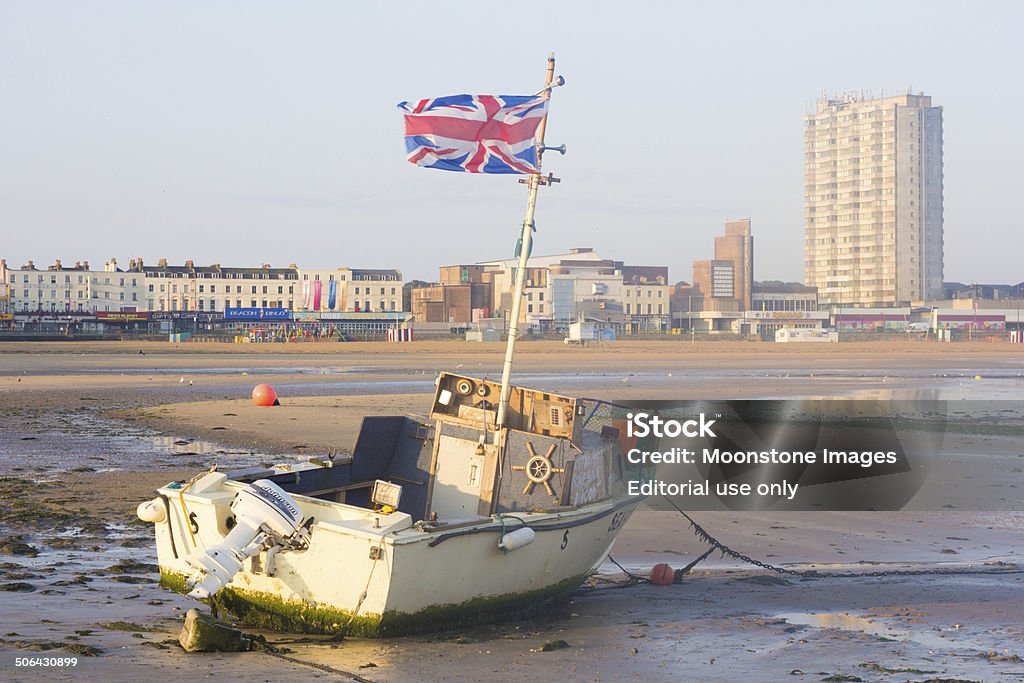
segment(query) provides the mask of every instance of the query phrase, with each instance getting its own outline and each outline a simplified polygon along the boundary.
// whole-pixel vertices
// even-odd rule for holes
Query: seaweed
[[[353,614],[349,611],[332,607],[287,600],[265,592],[239,590],[231,586],[221,589],[210,601],[212,607],[235,617],[246,626],[266,630],[329,635],[380,638],[446,630],[484,623],[529,618],[548,612],[552,605],[572,592],[589,577],[586,573],[571,577],[549,587],[531,591],[470,599],[462,603],[431,606],[413,613],[390,611],[380,614]],[[185,594],[186,577],[179,572],[161,569],[161,586]]]

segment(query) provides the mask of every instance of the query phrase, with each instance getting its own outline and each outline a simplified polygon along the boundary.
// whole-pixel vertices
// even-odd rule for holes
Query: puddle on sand
[[[249,467],[265,462],[281,462],[302,461],[317,453],[275,455],[236,449],[203,440],[162,435],[149,428],[125,424],[90,414],[79,414],[63,420],[56,420],[46,429],[34,428],[30,430],[0,428],[0,472],[40,480],[55,477],[66,471],[104,471],[164,469],[168,467],[204,469],[215,462],[222,470]]]
[[[987,649],[978,643],[968,640],[959,638],[955,641],[944,638],[936,633],[912,631],[894,628],[879,622],[845,613],[781,613],[774,616],[791,624],[863,633],[891,640],[916,643],[933,650],[960,649],[970,649],[982,651]]]

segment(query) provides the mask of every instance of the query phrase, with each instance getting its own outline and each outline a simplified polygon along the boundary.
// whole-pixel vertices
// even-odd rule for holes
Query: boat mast
[[[510,381],[515,345],[519,331],[519,322],[525,285],[528,260],[531,250],[534,215],[538,190],[540,184],[547,184],[550,180],[542,178],[540,171],[541,167],[547,118],[546,113],[538,127],[537,134],[536,173],[530,175],[527,181],[529,188],[527,207],[522,229],[520,246],[519,263],[516,273],[511,309],[506,352],[502,371],[500,400],[496,420],[498,430],[506,428],[507,414],[511,391]],[[551,89],[557,85],[562,85],[565,81],[559,76],[556,82],[554,78],[555,59],[552,53],[548,56],[545,86],[540,94],[546,99],[550,98]]]

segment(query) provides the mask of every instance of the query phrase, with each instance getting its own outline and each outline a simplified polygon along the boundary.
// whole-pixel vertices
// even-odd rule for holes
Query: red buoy
[[[672,567],[665,563],[657,563],[652,569],[650,577],[651,584],[661,586],[666,586],[671,585],[674,581],[674,571]]]
[[[257,406],[271,406],[280,405],[276,392],[270,384],[260,384],[253,389],[252,394],[252,399]]]

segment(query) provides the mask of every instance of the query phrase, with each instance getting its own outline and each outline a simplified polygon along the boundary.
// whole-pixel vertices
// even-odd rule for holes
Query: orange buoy
[[[652,569],[650,577],[651,584],[665,586],[671,585],[674,581],[674,571],[672,567],[665,563],[657,563]]]
[[[280,405],[276,392],[270,384],[260,384],[255,387],[252,392],[252,396],[254,403],[258,406],[271,406]]]

